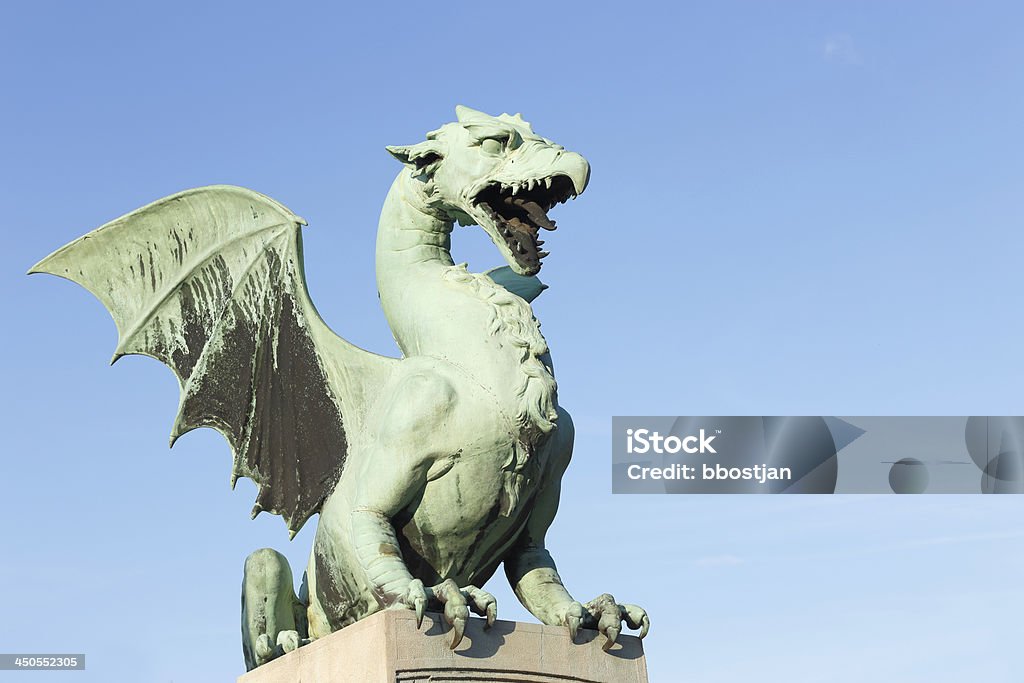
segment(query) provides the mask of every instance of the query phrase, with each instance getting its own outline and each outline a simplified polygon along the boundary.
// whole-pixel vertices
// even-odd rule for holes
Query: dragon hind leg
[[[292,573],[286,558],[274,549],[264,548],[251,553],[245,563],[242,590],[242,614],[241,621],[244,656],[247,670],[251,670],[308,642],[308,629],[306,615],[306,605],[294,592]]]

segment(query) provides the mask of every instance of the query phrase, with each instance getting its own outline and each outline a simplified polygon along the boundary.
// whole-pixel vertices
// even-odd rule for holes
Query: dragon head
[[[589,179],[589,165],[584,158],[534,133],[530,125],[519,114],[494,117],[459,105],[456,109],[457,120],[427,134],[427,140],[416,145],[387,147],[389,152],[410,168],[413,178],[422,183],[421,188],[428,208],[464,225],[479,225],[487,232],[515,273],[529,276],[537,273],[547,252],[541,250],[540,229],[555,230],[555,223],[546,216],[550,208],[583,192]]]

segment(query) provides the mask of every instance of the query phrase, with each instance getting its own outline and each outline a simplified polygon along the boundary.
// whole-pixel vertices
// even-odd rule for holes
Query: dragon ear
[[[485,119],[491,119],[492,117],[484,113],[462,105],[456,105],[456,112],[457,120],[461,123],[465,123],[471,121]]]
[[[417,144],[409,146],[387,146],[386,150],[402,163],[406,165],[418,175],[423,174],[431,175],[444,158],[444,151],[440,143],[435,140],[428,140]]]

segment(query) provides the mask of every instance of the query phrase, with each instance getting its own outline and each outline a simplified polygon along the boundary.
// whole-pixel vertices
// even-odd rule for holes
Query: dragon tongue
[[[532,220],[539,226],[548,230],[555,230],[556,226],[547,216],[542,207],[536,203],[531,201],[524,201],[519,204],[529,215]]]
[[[513,206],[526,212],[535,225],[548,230],[552,231],[556,229],[556,224],[548,218],[543,208],[535,202],[521,197],[505,196],[502,201],[507,205]]]

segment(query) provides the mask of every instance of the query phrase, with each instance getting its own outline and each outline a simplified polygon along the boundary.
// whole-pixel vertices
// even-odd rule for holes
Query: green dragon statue
[[[571,416],[559,406],[548,348],[529,304],[544,287],[536,277],[545,255],[539,233],[556,227],[546,214],[553,206],[583,192],[590,176],[587,160],[536,134],[519,115],[494,117],[458,106],[456,122],[444,125],[416,145],[387,148],[404,165],[385,200],[379,224],[376,259],[379,300],[404,358],[382,357],[350,345],[327,328],[308,296],[303,273],[300,228],[305,222],[279,203],[243,187],[215,186],[184,191],[129,213],[61,248],[31,269],[76,281],[103,301],[120,331],[115,357],[144,354],[170,365],[180,380],[181,398],[170,441],[199,426],[222,431],[234,451],[233,480],[247,476],[259,485],[253,516],[263,511],[282,515],[293,536],[313,513],[320,513],[314,546],[298,596],[285,557],[270,549],[255,551],[244,564],[242,631],[247,669],[390,607],[442,611],[457,647],[471,611],[494,623],[497,603],[481,587],[501,565],[522,604],[544,624],[566,626],[573,640],[579,628],[599,629],[611,647],[624,623],[646,635],[650,624],[646,611],[605,594],[587,603],[577,602],[564,587],[545,543],[574,443]],[[482,275],[452,261],[450,239],[454,223],[482,226],[509,265]]]

